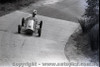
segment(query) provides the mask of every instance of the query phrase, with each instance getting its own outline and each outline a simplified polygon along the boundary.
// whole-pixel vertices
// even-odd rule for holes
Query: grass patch
[[[20,0],[22,1],[11,2],[7,3],[9,2],[5,3],[2,3],[4,4],[0,3],[0,16],[7,14],[13,11],[18,10],[24,7],[29,6],[29,5],[38,1],[40,0]]]

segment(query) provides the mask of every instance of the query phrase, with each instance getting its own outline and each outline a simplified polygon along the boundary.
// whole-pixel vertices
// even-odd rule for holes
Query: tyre
[[[38,30],[38,37],[41,37],[41,31],[42,29],[43,21],[40,21],[40,28]]]
[[[22,26],[18,25],[18,32],[20,35],[21,31],[21,27]]]
[[[40,21],[40,28],[42,28],[43,22],[44,21]]]
[[[24,26],[25,20],[26,19],[22,18],[22,26]]]
[[[38,37],[41,37],[41,27],[38,31]]]

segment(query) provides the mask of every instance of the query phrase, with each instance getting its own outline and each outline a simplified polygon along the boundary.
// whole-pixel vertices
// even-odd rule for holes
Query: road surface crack
[[[21,48],[23,48],[23,47],[25,44],[26,39],[25,38],[22,44]]]

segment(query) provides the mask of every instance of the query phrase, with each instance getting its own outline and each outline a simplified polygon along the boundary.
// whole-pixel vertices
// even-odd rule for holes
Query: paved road
[[[64,50],[64,49],[66,42],[73,32],[78,28],[79,24],[72,22],[68,22],[71,21],[77,21],[76,17],[77,18],[81,17],[80,16],[83,12],[81,14],[81,11],[84,11],[77,8],[82,8],[79,6],[78,6],[80,1],[78,0],[64,0],[64,1],[56,3],[57,4],[47,5],[46,6],[42,4],[44,3],[36,3],[35,5],[31,5],[31,6],[26,8],[22,10],[23,12],[18,11],[7,15],[2,17],[0,17],[0,65],[11,65],[11,63],[16,62],[36,62],[41,64],[41,62],[69,62],[69,59],[65,57]],[[25,13],[24,12],[29,12],[31,13],[34,8],[36,8],[39,12],[40,15],[38,15],[38,17],[39,19],[44,21],[42,33],[42,37],[40,38],[39,38],[32,36],[27,36],[23,34],[17,34],[17,26],[21,20],[22,17],[28,16],[31,14]],[[41,67],[41,65],[40,65],[37,67]],[[40,5],[43,5],[43,6],[40,7]],[[70,21],[65,21],[65,20],[69,20]],[[42,15],[44,15],[45,16],[40,16]],[[75,9],[76,6],[77,9],[76,9]],[[56,18],[58,19],[53,19]],[[59,20],[62,19],[64,20]],[[47,16],[49,17],[46,17]],[[51,17],[53,18],[50,18]]]
[[[50,17],[61,19],[71,21],[78,22],[78,19],[81,18],[81,17],[84,13],[85,9],[84,11],[85,7],[85,4],[86,6],[85,0],[43,0],[45,1],[41,0],[43,1],[39,0],[41,1],[35,4],[32,4],[32,5],[28,7],[23,9],[22,11],[30,12],[31,13],[33,9],[37,9],[38,10],[38,14]]]
[[[40,38],[38,38],[34,36],[29,36],[22,34],[17,34],[17,25],[18,25],[20,21],[21,23],[21,18],[26,16],[30,16],[30,14],[18,11],[14,12],[5,16],[1,17],[0,18],[0,65],[11,65],[11,63],[16,62],[36,62],[40,64],[43,62],[69,62],[68,57],[67,59],[64,53],[64,49],[66,42],[73,32],[78,28],[79,24],[76,23],[63,20],[56,19],[43,16],[38,15],[37,17],[41,20],[42,20],[44,21],[43,26],[42,33],[42,37]],[[37,67],[41,67],[40,65]]]

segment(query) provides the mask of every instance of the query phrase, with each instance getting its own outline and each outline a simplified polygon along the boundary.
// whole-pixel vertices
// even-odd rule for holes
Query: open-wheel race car
[[[41,21],[39,22],[34,20],[34,18],[30,17],[26,18],[27,19],[23,18],[22,17],[22,21],[20,25],[18,25],[18,33],[21,34],[19,33],[24,33],[32,35],[34,34],[39,37],[41,36],[41,33],[43,21]]]

